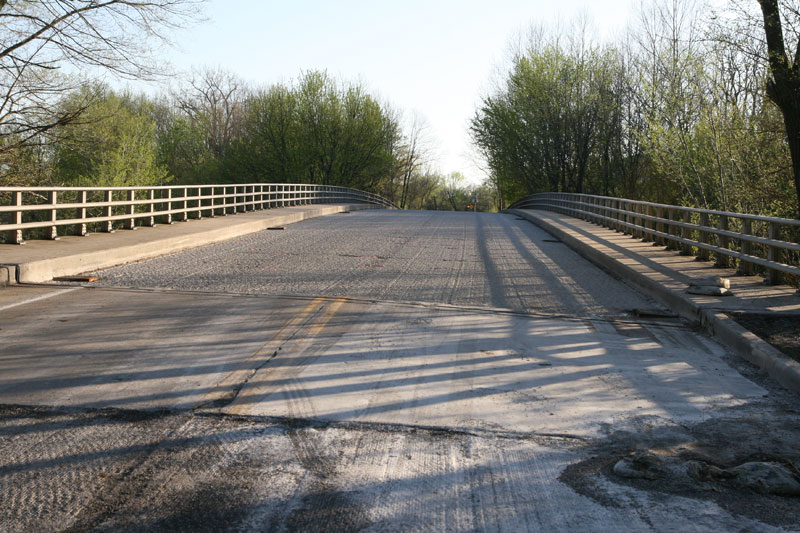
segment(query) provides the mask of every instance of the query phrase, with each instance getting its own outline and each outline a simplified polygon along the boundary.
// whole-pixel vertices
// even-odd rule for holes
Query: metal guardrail
[[[86,235],[89,230],[111,232],[118,228],[133,229],[139,226],[154,226],[156,222],[169,224],[176,220],[183,221],[279,207],[332,203],[366,203],[388,208],[398,208],[395,204],[378,195],[346,187],[303,184],[279,184],[260,183],[250,184],[134,187],[0,187],[0,199],[4,200],[0,206],[0,235],[5,235],[5,243],[24,244],[24,232],[39,238],[58,239],[60,234]]]
[[[712,253],[718,267],[732,267],[735,260],[739,270],[742,274],[753,274],[762,268],[768,284],[780,283],[780,273],[800,277],[800,245],[796,241],[800,235],[800,220],[789,219],[685,207],[601,196],[566,193],[543,193],[533,195],[514,202],[508,209],[539,209],[550,210],[586,220],[681,252],[687,255],[695,254],[701,260],[710,260]]]

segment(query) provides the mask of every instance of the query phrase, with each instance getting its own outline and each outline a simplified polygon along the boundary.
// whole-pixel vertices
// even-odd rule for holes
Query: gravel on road
[[[659,306],[585,260],[549,234],[525,220],[505,214],[370,210],[314,219],[287,226],[285,231],[265,231],[220,243],[103,271],[98,286],[147,287],[246,294],[357,297],[388,301],[405,301],[491,307],[550,314],[585,315],[619,314],[634,309],[651,309]]]

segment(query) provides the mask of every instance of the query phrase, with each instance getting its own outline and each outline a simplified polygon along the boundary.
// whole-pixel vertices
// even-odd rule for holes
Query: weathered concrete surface
[[[223,275],[240,294],[214,292],[223,282],[207,273],[200,249],[190,253],[186,269],[172,273],[174,287],[209,279],[207,292],[170,289],[16,285],[0,292],[0,531],[264,531],[532,530],[575,531],[791,531],[800,528],[798,498],[762,494],[725,482],[697,482],[686,471],[691,460],[730,468],[752,460],[769,460],[800,468],[800,419],[795,399],[684,321],[668,317],[638,318],[623,311],[630,305],[655,305],[588,264],[530,224],[507,216],[421,215],[408,234],[395,227],[396,241],[388,245],[380,228],[349,236],[354,226],[378,227],[376,212],[307,221],[268,235],[257,247],[246,237],[243,252],[227,246],[204,257],[222,266]],[[636,450],[656,454],[667,467],[658,480],[631,480],[613,474],[613,465]],[[277,297],[267,289],[302,280],[304,289],[315,288],[316,269],[328,260],[344,266],[326,285],[328,293]],[[485,229],[485,255],[472,255],[477,224]],[[383,299],[413,299],[414,284],[430,303],[404,304]],[[230,256],[244,258],[240,274],[224,266]],[[441,248],[426,260],[407,255]],[[282,270],[259,270],[278,257]],[[489,306],[478,308],[475,301],[488,295]],[[462,237],[438,240],[435,231]],[[546,287],[536,276],[557,280]],[[455,252],[463,265],[449,265]],[[361,293],[349,299],[337,291]]]
[[[800,524],[792,499],[737,493],[748,509],[729,508],[699,488],[692,494],[658,493],[658,482],[643,489],[592,467],[600,456],[609,461],[641,447],[667,454],[708,445],[692,432],[707,423],[740,419],[726,430],[707,433],[722,436],[756,418],[760,419],[759,452],[768,438],[784,447],[797,436],[796,414],[782,414],[781,396],[739,374],[720,347],[681,324],[557,318],[436,306],[375,303],[334,298],[281,298],[54,287],[34,289],[36,300],[0,310],[0,487],[3,530],[310,530],[314,529],[583,530],[772,530],[771,525]],[[762,511],[765,506],[789,509],[777,519]]]
[[[11,245],[0,245],[0,264],[8,265],[12,272],[11,277],[22,283],[38,283],[50,281],[55,277],[72,275],[154,257],[186,249],[222,241],[275,226],[297,222],[315,217],[372,207],[365,205],[319,205],[265,210],[221,217],[209,218],[147,228],[137,227],[136,231],[120,230],[112,234],[97,233],[82,237],[62,237],[57,241],[34,240],[26,242],[23,246]]]
[[[669,250],[585,221],[557,213],[528,210],[511,210],[517,215],[528,219],[557,236],[585,257],[639,288],[643,292],[660,301],[686,318],[700,322],[731,350],[757,365],[788,389],[800,394],[800,363],[787,356],[738,324],[727,313],[771,313],[794,317],[800,330],[800,298],[795,288],[786,285],[766,286],[760,276],[739,276],[734,269],[716,267],[712,263],[681,255],[676,251]],[[687,293],[686,290],[695,279],[724,278],[730,280],[731,294],[722,298]]]
[[[278,232],[259,232],[221,243],[104,271],[97,285],[249,294],[356,297],[386,301],[409,301],[498,308],[574,316],[625,316],[633,309],[666,310],[588,262],[572,250],[529,222],[503,214],[373,210],[310,220]]]
[[[7,286],[16,282],[16,268],[11,266],[0,265],[0,287]]]
[[[589,438],[631,409],[638,415],[690,422],[704,418],[707,409],[740,405],[766,392],[724,364],[720,348],[676,323],[658,327],[629,321],[530,317],[517,314],[315,298],[307,299],[239,297],[137,291],[76,289],[4,311],[1,339],[0,403],[62,406],[80,408],[116,407],[134,409],[189,409],[222,402],[236,394],[224,413],[448,427],[464,430],[474,429],[571,434]],[[702,379],[705,371],[714,373],[714,379]]]

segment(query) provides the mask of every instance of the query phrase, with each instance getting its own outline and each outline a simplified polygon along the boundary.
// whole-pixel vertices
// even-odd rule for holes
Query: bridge
[[[635,208],[594,197],[541,197],[506,213],[402,212],[379,200],[332,191],[241,189],[209,188],[205,191],[142,192],[144,210],[124,191],[122,201],[106,196],[75,198],[59,204],[54,194],[39,194],[39,220],[14,220],[0,230],[14,232],[10,241],[23,242],[17,231],[42,231],[24,245],[0,245],[10,284],[0,289],[0,530],[457,530],[641,531],[646,530],[778,530],[800,526],[792,469],[797,467],[799,364],[745,329],[743,316],[769,316],[773,322],[798,320],[800,301],[793,286],[764,284],[761,278],[680,254],[682,245],[698,243],[716,256],[710,238],[682,231],[680,224],[731,233],[718,221],[687,220],[676,206]],[[728,279],[731,296],[687,293],[693,280]],[[761,266],[791,275],[786,259],[725,247]],[[755,233],[751,237],[791,253],[793,243]],[[51,215],[63,210],[87,209],[92,220]],[[764,482],[788,471],[781,489]],[[73,228],[74,236],[52,231],[53,227]],[[84,238],[84,223],[100,231]]]

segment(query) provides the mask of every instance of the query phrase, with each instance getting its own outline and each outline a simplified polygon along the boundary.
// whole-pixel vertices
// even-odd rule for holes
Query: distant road
[[[337,296],[365,298],[386,301],[404,301],[492,307],[552,314],[587,315],[616,315],[635,308],[647,308],[655,306],[635,291],[611,277],[537,227],[511,215],[420,211],[410,212],[373,210],[319,218],[288,226],[282,231],[267,231],[149,261],[107,270],[98,286],[152,287],[186,290],[271,295]]]

